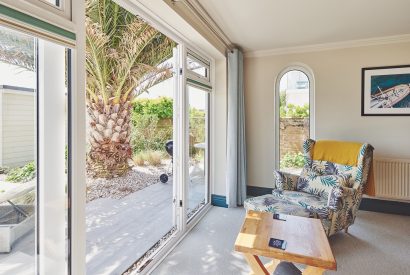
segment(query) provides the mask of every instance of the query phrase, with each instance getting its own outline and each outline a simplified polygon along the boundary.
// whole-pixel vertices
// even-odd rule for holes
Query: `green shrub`
[[[298,168],[302,168],[304,165],[304,157],[302,153],[300,152],[296,153],[286,153],[283,157],[280,162],[280,167],[282,168],[291,167]]]
[[[309,104],[306,104],[302,106],[300,106],[292,104],[287,104],[289,105],[281,105],[280,108],[280,117],[283,118],[304,118],[309,117]]]
[[[36,169],[34,161],[28,163],[22,167],[15,168],[11,169],[7,175],[6,180],[6,181],[13,182],[26,182],[31,180],[35,178],[36,174]]]
[[[137,99],[133,101],[133,113],[140,115],[152,115],[158,117],[158,119],[172,119],[173,115],[173,99],[166,97],[161,97],[157,99]]]
[[[132,146],[134,155],[144,151],[160,151],[164,152],[164,148],[166,141],[172,139],[173,133],[172,117],[173,113],[173,98],[162,97],[157,99],[137,99],[133,101],[131,145]],[[190,108],[189,113],[189,122],[190,144],[204,142],[205,138],[205,112],[194,108]],[[193,154],[197,149],[191,146]],[[140,159],[138,163],[142,163]]]
[[[162,97],[157,99],[137,99],[133,101],[131,145],[133,149],[134,154],[145,151],[156,151],[160,150],[164,152],[164,148],[166,141],[172,139],[172,126],[173,104],[173,98]]]
[[[131,145],[133,149],[134,154],[143,151],[154,150],[152,151],[165,150],[164,147],[167,140],[172,139],[172,125],[169,127],[158,127],[159,120],[157,116],[153,115],[142,115],[134,113],[132,117],[132,122]]]
[[[205,128],[206,124],[205,117],[205,112],[201,110],[199,110],[195,108],[191,108],[189,112],[189,128],[190,134],[193,138],[194,140],[193,141],[194,143],[203,142],[205,141]]]

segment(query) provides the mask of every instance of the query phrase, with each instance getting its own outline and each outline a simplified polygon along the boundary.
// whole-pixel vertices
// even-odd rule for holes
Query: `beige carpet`
[[[355,223],[349,230],[349,234],[339,233],[331,237],[330,241],[338,266],[338,272],[326,272],[326,274],[355,275],[410,275],[410,217],[362,211],[360,211]],[[159,266],[152,274],[158,275],[209,274],[227,275],[234,274],[248,274],[250,270],[241,255],[233,251],[234,242],[243,220],[244,214],[244,209],[229,209],[213,207],[205,217]]]

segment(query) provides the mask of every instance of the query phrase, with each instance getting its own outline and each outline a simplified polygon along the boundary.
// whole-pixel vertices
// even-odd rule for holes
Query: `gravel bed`
[[[160,182],[159,177],[162,173],[168,173],[168,163],[157,166],[134,166],[125,176],[110,179],[96,178],[87,178],[87,202],[89,202],[101,198],[106,198],[119,199],[153,184]]]

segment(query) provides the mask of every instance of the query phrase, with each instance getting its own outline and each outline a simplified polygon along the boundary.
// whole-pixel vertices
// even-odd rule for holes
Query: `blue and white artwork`
[[[410,66],[396,66],[394,67],[388,67],[366,68],[362,69],[362,115],[410,115]]]

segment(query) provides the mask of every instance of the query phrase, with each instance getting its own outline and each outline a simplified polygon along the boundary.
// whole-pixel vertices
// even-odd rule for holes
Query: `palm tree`
[[[154,85],[172,76],[171,66],[165,62],[172,54],[175,43],[171,40],[150,26],[141,18],[130,13],[116,4],[111,0],[87,0],[86,14],[87,12],[86,26],[87,50],[86,54],[87,78],[86,90],[87,110],[89,117],[89,139],[90,149],[87,155],[87,169],[90,174],[97,177],[110,177],[124,175],[129,169],[127,160],[131,157],[132,151],[130,147],[130,122],[131,100]],[[0,61],[17,66],[25,70],[35,71],[35,41],[33,37],[6,29],[0,28]]]
[[[152,27],[139,17],[132,14],[110,0],[87,0],[86,15],[86,35],[87,41],[86,61],[87,79],[86,90],[87,110],[89,118],[89,140],[90,148],[87,154],[87,170],[91,176],[107,178],[124,175],[129,169],[128,161],[131,157],[132,152],[130,144],[131,132],[130,114],[132,109],[131,100],[149,88],[172,75],[170,65],[166,63],[172,54],[175,43]]]

